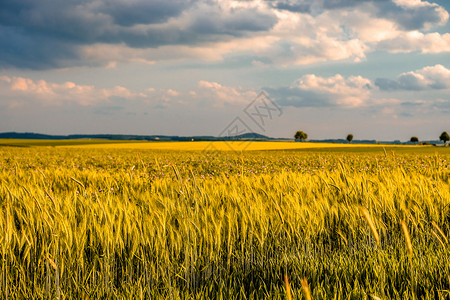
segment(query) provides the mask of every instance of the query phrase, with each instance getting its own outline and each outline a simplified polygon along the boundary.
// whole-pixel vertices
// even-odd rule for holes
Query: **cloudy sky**
[[[224,135],[236,129],[258,132],[274,137],[292,137],[296,130],[306,131],[311,139],[342,138],[353,132],[355,139],[408,140],[413,134],[422,139],[437,139],[442,131],[450,129],[450,1],[444,0],[148,0],[1,0],[0,5],[0,132],[11,131],[59,134],[92,133],[192,135]]]

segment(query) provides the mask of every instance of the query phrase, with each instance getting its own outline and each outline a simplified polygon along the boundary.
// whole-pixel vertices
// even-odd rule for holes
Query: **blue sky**
[[[450,1],[392,0],[207,0],[123,0],[65,1],[3,0],[0,4],[0,131],[36,132],[54,134],[92,133],[192,135],[220,135],[237,117],[252,131],[275,137],[292,137],[296,130],[306,131],[311,139],[342,138],[352,132],[356,139],[407,140],[414,135],[422,139],[437,139],[442,131],[450,129]],[[245,111],[264,90],[279,111],[259,127]]]

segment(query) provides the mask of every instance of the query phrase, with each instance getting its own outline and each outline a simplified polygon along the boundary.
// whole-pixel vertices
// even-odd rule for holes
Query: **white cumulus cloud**
[[[83,106],[91,106],[96,104],[109,102],[115,97],[129,99],[147,96],[144,94],[135,93],[124,87],[118,86],[108,89],[98,89],[91,85],[80,85],[69,81],[64,83],[54,83],[43,80],[34,80],[22,77],[14,77],[2,76],[0,79],[0,85],[2,88],[0,94],[4,101],[9,101],[17,106],[21,103],[34,102],[42,105],[59,106],[66,104],[74,103]]]
[[[418,70],[406,72],[399,75],[396,80],[392,80],[384,78],[377,79],[375,83],[380,89],[387,90],[441,90],[450,89],[450,70],[442,65],[438,64],[439,65],[425,67]]]
[[[374,86],[370,80],[361,76],[351,76],[346,78],[339,74],[329,77],[322,77],[311,74],[303,76],[290,87],[286,88],[269,89],[269,92],[276,97],[281,105],[299,107],[328,107],[337,106],[347,108],[354,108],[367,105],[367,101],[371,99],[372,90]]]

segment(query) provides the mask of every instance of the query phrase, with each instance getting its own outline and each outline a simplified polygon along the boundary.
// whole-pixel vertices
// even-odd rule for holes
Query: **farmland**
[[[33,142],[8,140],[0,144],[0,182],[1,212],[0,217],[2,270],[0,276],[1,297],[34,299],[51,298],[96,298],[205,299],[288,299],[284,275],[288,277],[293,299],[305,298],[305,281],[313,299],[369,299],[373,297],[399,299],[448,299],[450,295],[450,165],[450,147],[392,147],[352,145],[327,145],[300,143],[144,143],[118,143],[87,141]]]

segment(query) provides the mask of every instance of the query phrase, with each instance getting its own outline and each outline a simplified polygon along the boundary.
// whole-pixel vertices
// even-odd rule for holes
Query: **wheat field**
[[[69,145],[65,147],[76,148],[80,147],[87,148],[101,148],[128,149],[151,150],[172,150],[195,151],[238,151],[277,150],[292,150],[313,149],[336,148],[348,148],[350,144],[324,143],[313,143],[283,142],[248,141],[218,141],[216,142],[202,141],[196,142],[134,142],[99,144]],[[376,148],[380,149],[381,145],[373,144],[369,145],[365,144],[352,144],[351,148]],[[396,148],[398,147],[403,148],[411,146],[398,145],[400,146],[390,146]]]
[[[0,234],[1,256],[0,293],[6,299],[308,299],[448,299],[450,295],[450,250],[448,242],[450,229],[450,147],[383,148],[379,147],[326,148],[301,151],[272,150],[282,145],[266,145],[263,152],[257,142],[244,149],[253,151],[220,151],[221,143],[206,151],[188,151],[181,143],[173,150],[151,146],[125,143],[119,145],[0,147]]]

